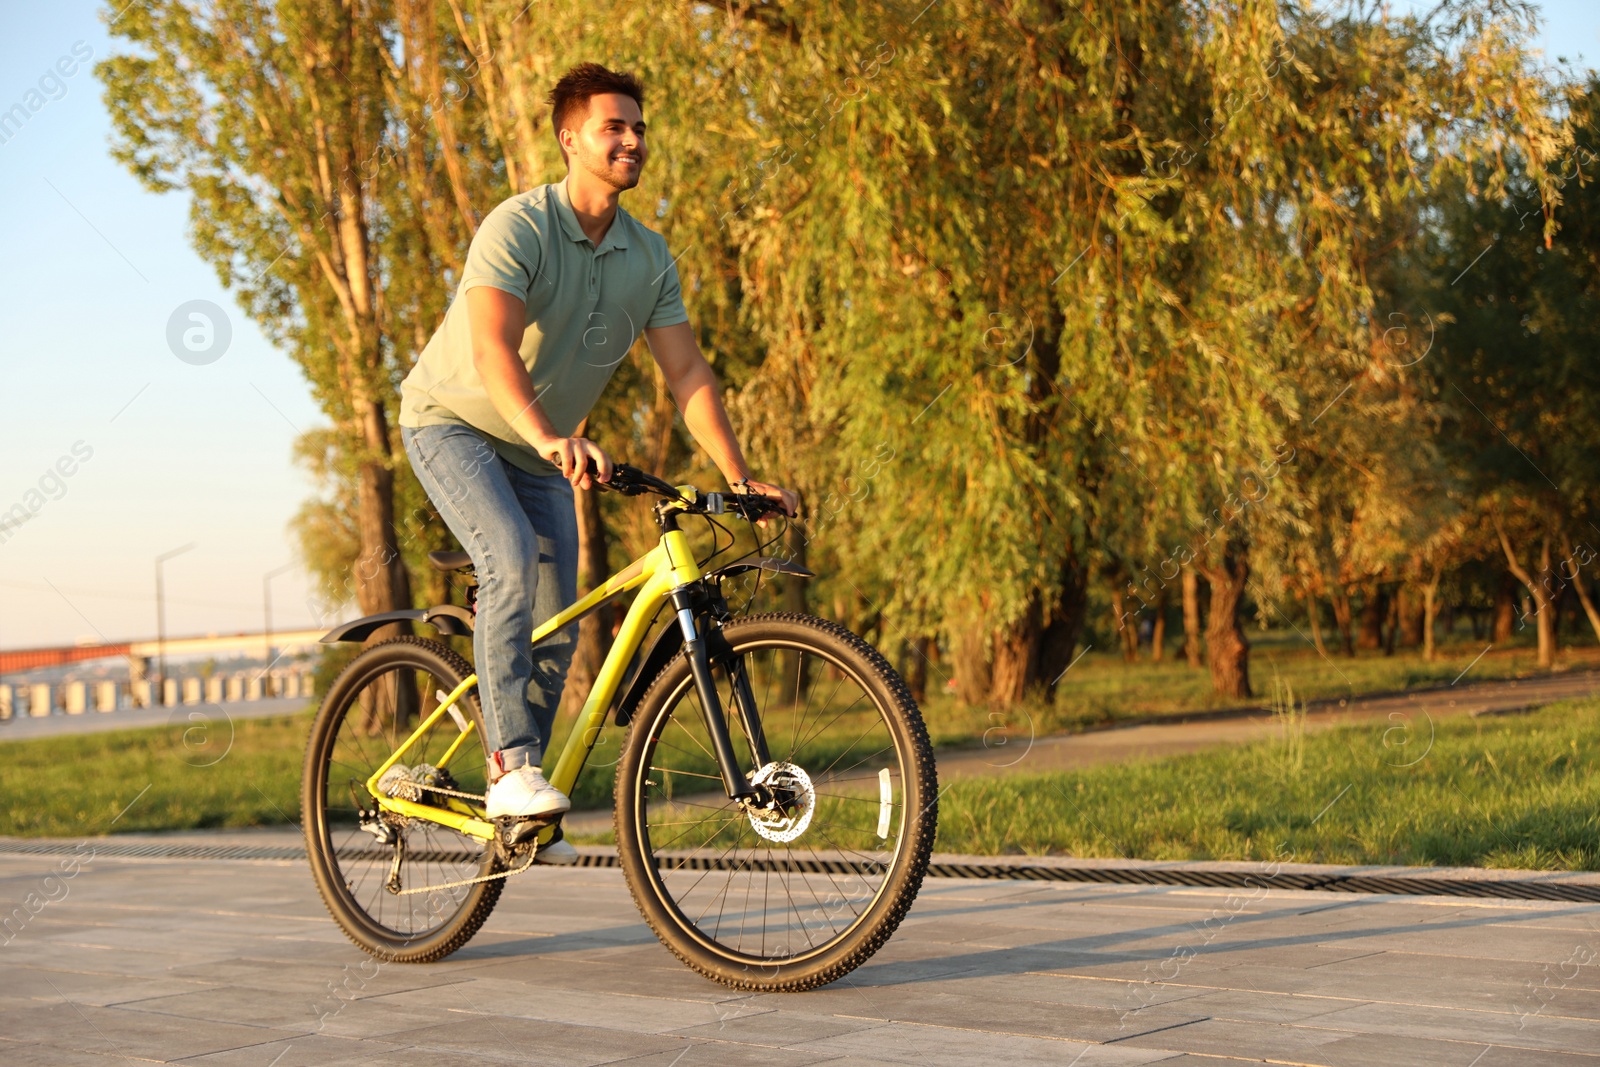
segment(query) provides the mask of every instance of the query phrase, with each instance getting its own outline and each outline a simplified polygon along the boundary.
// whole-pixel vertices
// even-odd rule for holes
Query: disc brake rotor
[[[813,784],[804,770],[789,762],[773,762],[763,767],[750,778],[752,784],[766,786],[774,798],[771,806],[764,808],[747,807],[746,812],[756,833],[767,840],[782,843],[793,841],[807,829],[814,813],[816,800]]]

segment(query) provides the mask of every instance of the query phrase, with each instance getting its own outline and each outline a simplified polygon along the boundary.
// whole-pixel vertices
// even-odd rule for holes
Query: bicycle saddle
[[[437,551],[428,553],[429,563],[437,570],[445,572],[466,569],[470,569],[473,565],[470,556],[465,551]]]

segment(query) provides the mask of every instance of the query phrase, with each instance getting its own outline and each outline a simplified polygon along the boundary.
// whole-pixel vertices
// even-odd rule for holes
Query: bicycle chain
[[[473,885],[493,880],[506,878],[524,872],[532,866],[536,860],[537,850],[535,849],[524,864],[520,867],[482,876],[434,885],[398,890],[396,895],[409,895]]]
[[[522,866],[491,874],[444,883],[397,890],[397,895],[410,895],[473,885],[509,877],[526,871],[535,863],[537,854],[536,848]],[[420,802],[422,793],[432,793],[475,801],[486,805],[486,796],[408,780],[395,783],[410,792],[415,792],[417,796],[400,798]],[[391,791],[390,796],[397,796],[397,792]]]
[[[410,800],[414,802],[419,802],[421,793],[434,793],[477,801],[481,804],[486,804],[486,796],[446,788],[434,785],[429,785],[408,780],[404,780],[397,785],[414,787],[414,791],[419,795],[403,797],[392,791],[390,793],[391,798]]]

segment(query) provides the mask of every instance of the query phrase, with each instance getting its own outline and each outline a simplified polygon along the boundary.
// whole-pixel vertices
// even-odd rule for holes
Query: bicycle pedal
[[[542,831],[560,821],[560,815],[554,817],[520,818],[509,816],[498,817],[493,820],[497,827],[501,842],[507,846],[515,846],[529,842]]]

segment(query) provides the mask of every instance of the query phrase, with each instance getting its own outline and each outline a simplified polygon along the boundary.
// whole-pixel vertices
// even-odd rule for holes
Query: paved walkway
[[[70,715],[58,711],[46,716],[36,717],[20,715],[0,720],[0,741],[160,726],[180,726],[187,730],[196,727],[213,727],[234,720],[295,714],[309,707],[308,701],[300,698],[272,698],[252,702],[210,703],[142,708],[122,708],[109,712],[88,711]]]
[[[11,915],[0,944],[0,1064],[63,1067],[145,1061],[272,1067],[311,1065],[658,1064],[662,1067],[725,1064],[1187,1064],[1263,1061],[1298,1064],[1481,1067],[1600,1064],[1600,905],[1142,886],[930,880],[900,933],[873,961],[833,987],[801,995],[743,996],[703,980],[678,964],[641,923],[618,871],[602,869],[537,870],[514,882],[478,938],[447,961],[425,966],[379,965],[357,951],[329,921],[302,863],[95,858],[63,880],[58,856],[0,856],[0,911]]]

